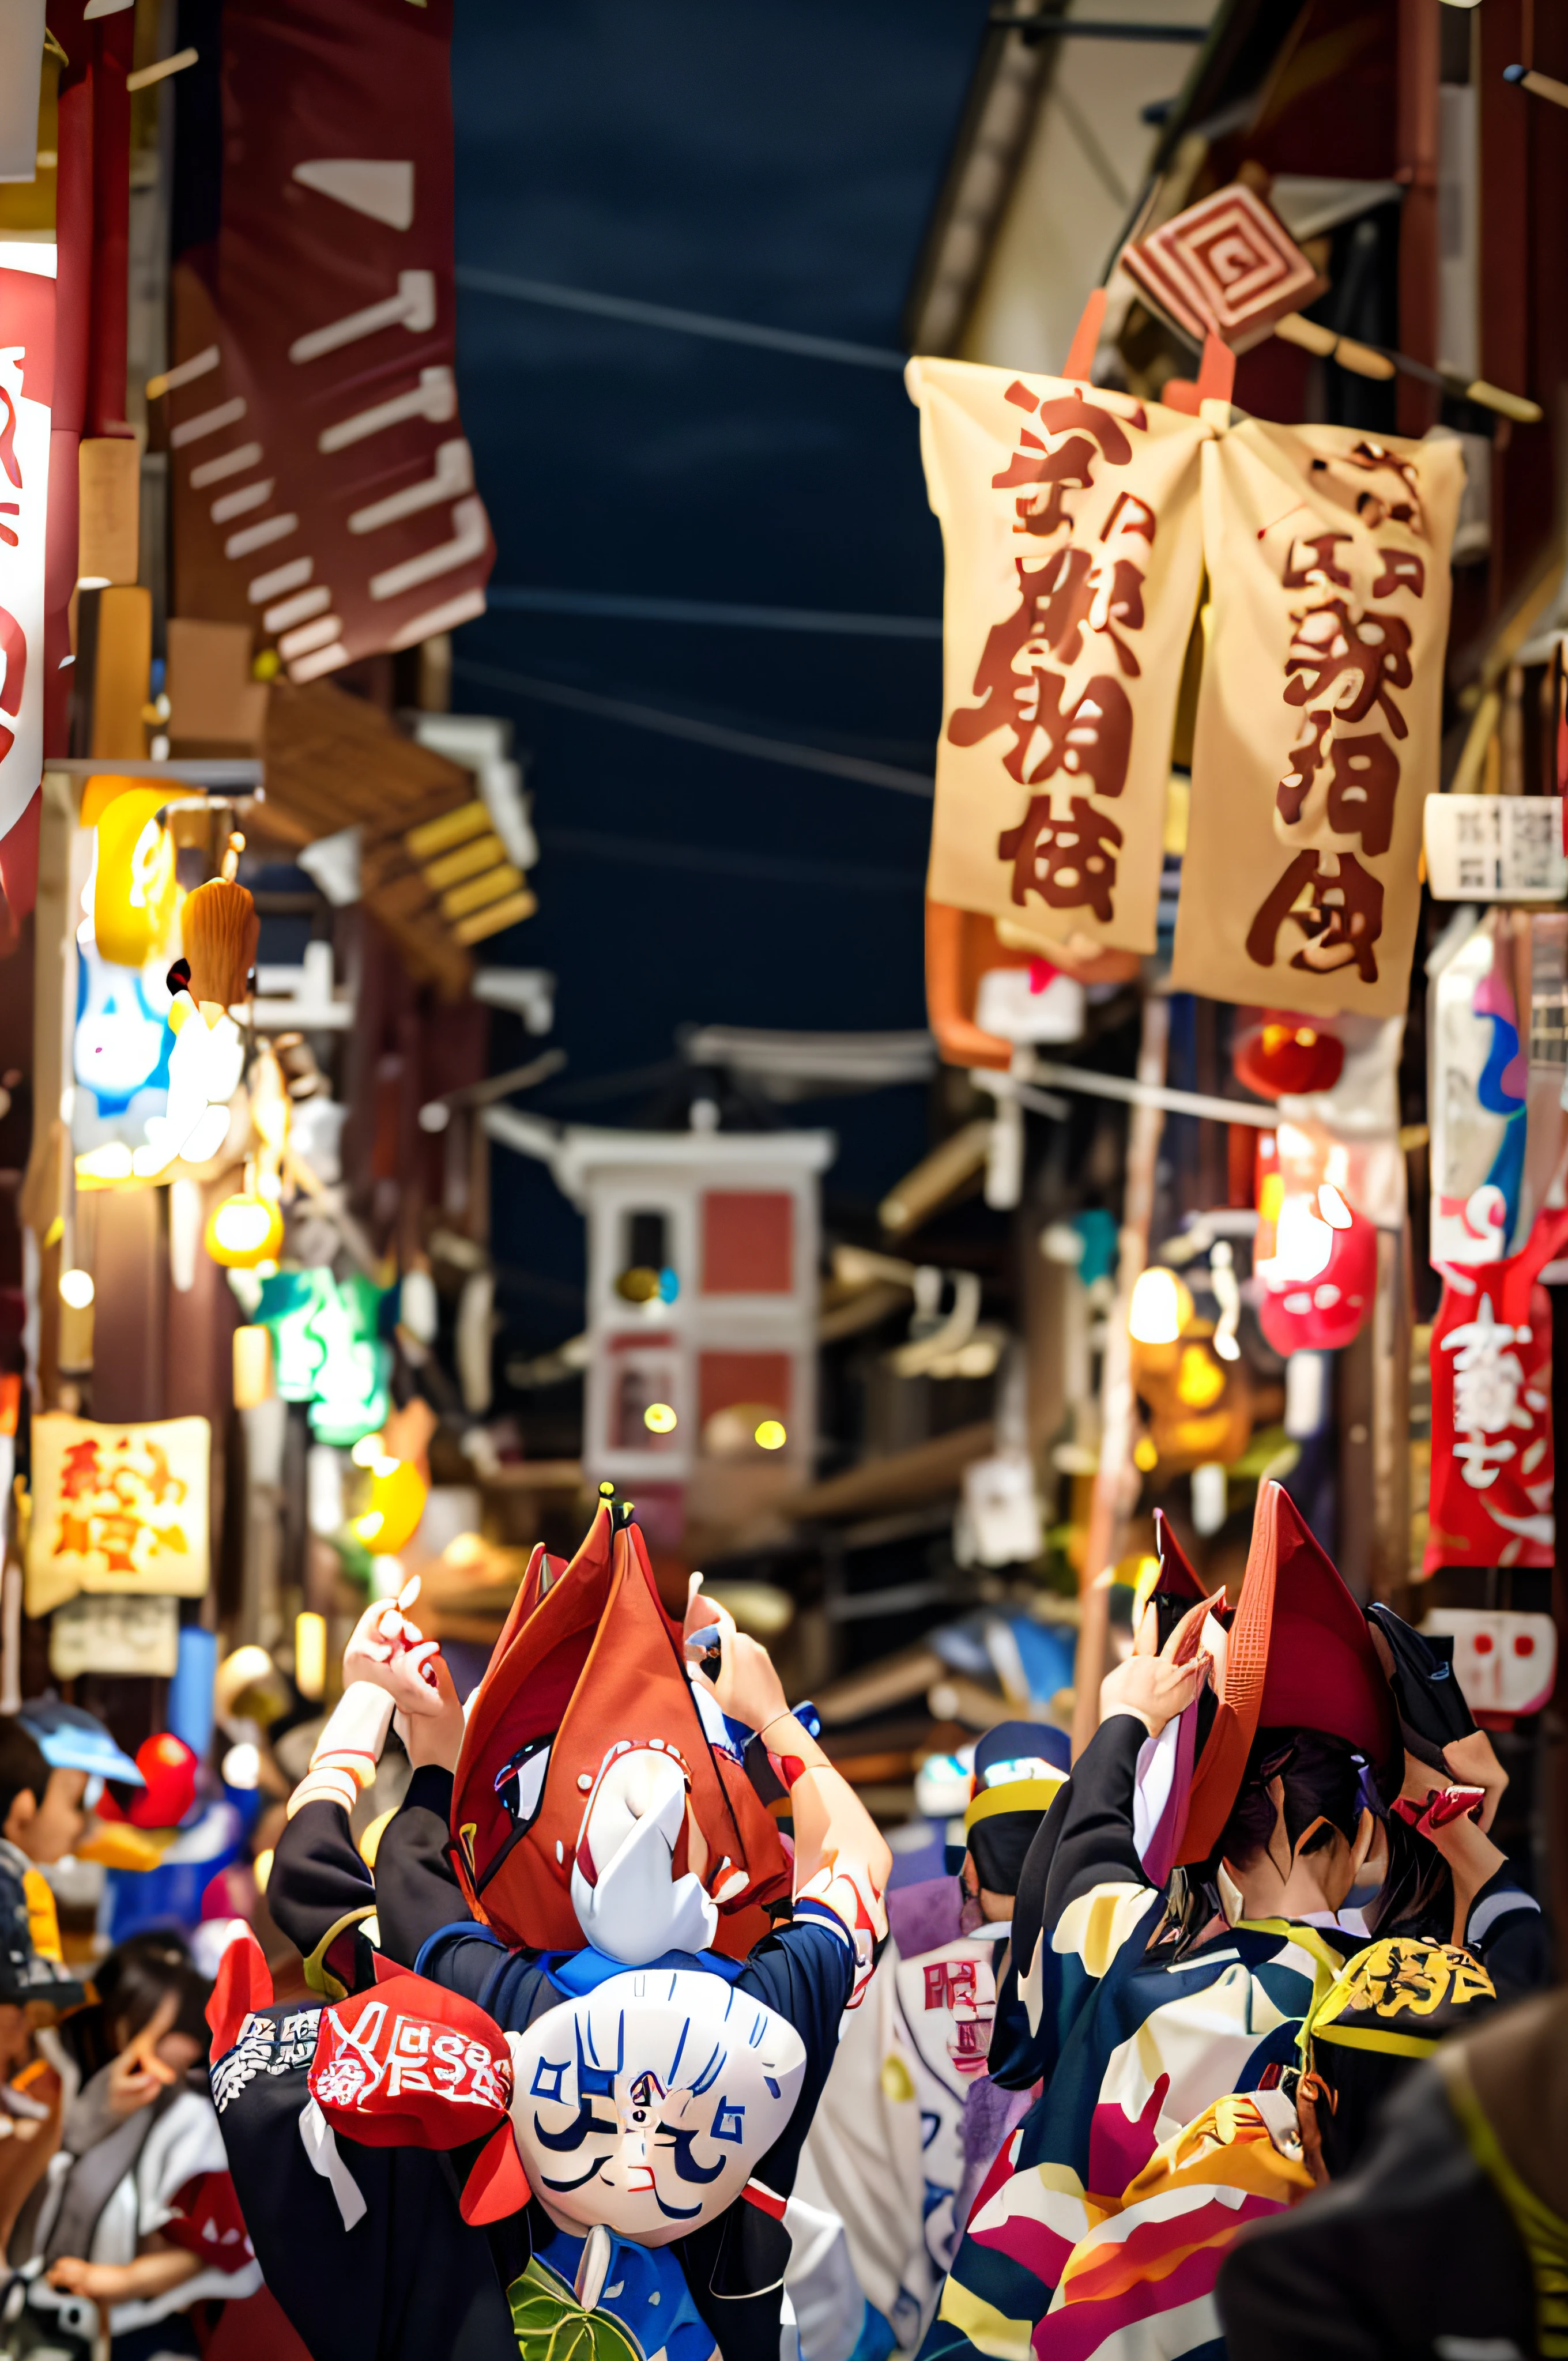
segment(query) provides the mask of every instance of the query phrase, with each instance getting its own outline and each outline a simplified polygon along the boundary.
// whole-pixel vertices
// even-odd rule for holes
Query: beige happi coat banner
[[[948,360],[910,361],[905,380],[918,408],[928,497],[942,527],[946,556],[943,710],[928,887],[930,900],[1010,921],[1008,939],[1048,951],[1076,936],[1136,953],[1153,952],[1175,710],[1200,583],[1199,456],[1212,430],[1192,416],[1082,384]]]
[[[31,1429],[32,1501],[26,1565],[26,1607],[29,1616],[42,1616],[82,1592],[201,1597],[208,1587],[210,1423],[199,1416],[137,1424],[97,1424],[57,1412],[36,1417]]]
[[[1217,998],[1329,1015],[1347,1010],[1381,1017],[1405,1010],[1417,919],[1423,799],[1438,786],[1442,669],[1450,605],[1449,554],[1464,479],[1458,444],[1376,439],[1352,427],[1281,427],[1249,419],[1202,453],[1202,518],[1211,599],[1194,742],[1190,817],[1177,923],[1172,985]]]

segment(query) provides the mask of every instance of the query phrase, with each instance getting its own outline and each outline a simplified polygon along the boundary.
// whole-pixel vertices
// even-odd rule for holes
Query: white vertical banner
[[[52,243],[0,243],[0,840],[24,814],[41,779],[44,701],[44,617],[46,533],[54,346],[56,250]]]

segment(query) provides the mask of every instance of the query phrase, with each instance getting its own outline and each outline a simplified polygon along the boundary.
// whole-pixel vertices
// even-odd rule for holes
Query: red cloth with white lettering
[[[1553,1442],[1551,1405],[1552,1318],[1550,1299],[1537,1274],[1568,1242],[1568,1210],[1541,1213],[1524,1249],[1503,1260],[1464,1267],[1446,1265],[1443,1292],[1431,1344],[1432,1412],[1430,1528],[1422,1573],[1451,1565],[1550,1567],[1554,1562]]]
[[[308,2078],[311,2094],[334,2129],[362,2145],[449,2149],[489,2136],[508,2122],[512,2088],[511,2055],[498,2025],[476,2004],[412,1973],[392,1976],[323,2012],[315,2055]]]

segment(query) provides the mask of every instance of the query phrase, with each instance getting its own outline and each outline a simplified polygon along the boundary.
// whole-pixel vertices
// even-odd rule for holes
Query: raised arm
[[[857,2005],[874,1964],[875,1947],[887,1933],[883,1897],[893,1858],[888,1846],[854,1790],[789,1708],[781,1682],[764,1646],[738,1631],[727,1612],[701,1596],[695,1585],[685,1620],[688,1658],[696,1662],[716,1633],[720,1661],[715,1680],[696,1670],[692,1676],[711,1690],[725,1716],[756,1736],[790,1798],[795,1840],[794,1895],[796,1919],[827,1918],[847,1936],[855,1954],[854,1989],[848,2005]]]

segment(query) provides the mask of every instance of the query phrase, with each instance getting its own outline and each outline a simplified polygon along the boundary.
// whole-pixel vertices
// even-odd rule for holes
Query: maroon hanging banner
[[[0,839],[5,839],[27,811],[42,777],[45,568],[55,321],[54,250],[46,245],[0,244]]]
[[[389,10],[376,0],[343,0],[328,12],[292,0],[226,0],[222,17],[223,183],[216,236],[180,256],[173,275],[173,360],[167,396],[173,501],[175,612],[256,622],[298,684],[367,655],[408,647],[481,613],[494,548],[457,412],[454,368],[453,138],[449,90],[450,0]]]

